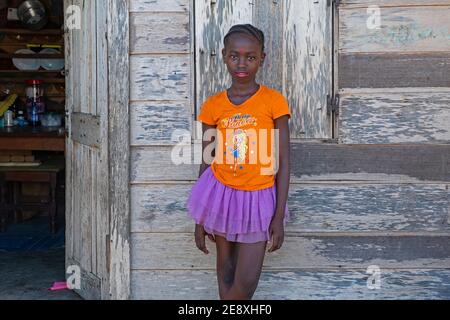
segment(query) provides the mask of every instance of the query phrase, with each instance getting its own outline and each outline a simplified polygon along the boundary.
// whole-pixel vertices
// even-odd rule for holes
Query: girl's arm
[[[277,202],[275,214],[277,217],[284,218],[285,207],[287,200],[289,187],[290,175],[290,166],[289,162],[290,154],[290,137],[288,120],[290,119],[286,115],[275,119],[275,128],[279,130],[279,164],[278,171],[276,177],[277,198]]]
[[[206,235],[211,241],[215,242],[215,237],[211,234],[207,234],[202,225],[196,223],[194,235],[197,248],[206,254],[209,254],[209,251],[206,246],[205,239]],[[206,124],[202,122],[202,162],[200,166],[199,178],[205,170],[210,166],[210,163],[207,163],[204,158],[204,151],[207,146],[211,143],[216,143],[214,138],[209,141],[205,141],[203,137],[205,137],[205,132],[210,129],[216,129],[216,126]],[[213,158],[215,155],[215,147],[211,155]]]
[[[286,115],[275,119],[275,128],[279,130],[279,141],[278,145],[279,165],[276,177],[276,187],[277,191],[276,198],[276,208],[270,227],[270,232],[272,240],[272,244],[268,251],[271,252],[278,250],[282,245],[284,241],[284,213],[288,195],[290,176],[290,167],[289,163],[290,151],[290,146],[289,125],[288,123],[289,117]]]
[[[204,141],[203,137],[205,137],[205,132],[210,129],[216,129],[216,125],[210,125],[203,123],[202,124],[202,162],[200,166],[199,174],[199,178],[205,170],[212,164],[210,163],[206,163],[206,162],[204,158],[204,152],[206,147],[211,143],[215,143],[215,139],[213,137],[212,141]],[[215,148],[211,156],[215,158]]]

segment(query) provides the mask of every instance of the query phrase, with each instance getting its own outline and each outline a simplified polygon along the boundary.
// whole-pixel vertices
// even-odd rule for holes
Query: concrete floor
[[[54,250],[41,252],[0,252],[0,300],[78,300],[82,300],[76,293],[68,289],[57,291],[52,291],[48,290],[54,282],[64,281],[65,277],[64,254],[64,249],[58,249]]]

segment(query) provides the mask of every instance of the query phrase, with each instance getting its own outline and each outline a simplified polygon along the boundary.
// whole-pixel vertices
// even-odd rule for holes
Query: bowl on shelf
[[[41,122],[42,126],[47,127],[60,127],[62,123],[62,116],[59,114],[55,114],[57,113],[49,112],[51,113],[46,113],[42,115],[41,116]]]
[[[39,59],[27,58],[13,58],[12,60],[15,67],[20,70],[25,71],[34,71],[39,69],[40,67],[40,63]],[[20,49],[15,52],[17,54],[35,54],[35,52],[29,49]]]
[[[58,71],[64,68],[64,59],[55,58],[51,58],[47,59],[41,58],[40,61],[40,66],[47,70],[54,71]],[[47,48],[40,51],[39,54],[60,54],[60,51],[57,50],[52,48]]]
[[[48,21],[48,17],[44,5],[38,0],[27,0],[22,2],[18,9],[17,14],[20,20],[24,26],[32,30],[38,30],[42,29],[46,25]]]

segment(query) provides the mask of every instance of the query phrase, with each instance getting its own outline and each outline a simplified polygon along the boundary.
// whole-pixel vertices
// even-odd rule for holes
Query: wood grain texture
[[[364,269],[371,265],[377,265],[383,268],[447,268],[450,262],[450,236],[348,236],[300,236],[286,235],[282,249],[266,256],[263,265],[264,269],[327,268],[359,268]],[[136,233],[131,235],[132,251],[131,268],[140,270],[161,269],[214,269],[216,264],[216,254],[215,245],[207,239],[207,246],[212,254],[206,255],[198,250],[196,246],[193,233]]]
[[[191,125],[191,110],[189,104],[184,101],[140,101],[131,103],[130,108],[130,136],[132,146],[142,146],[156,144],[162,144],[173,145],[179,142],[179,137],[176,132],[190,134],[192,132]]]
[[[375,144],[363,145],[324,144],[320,143],[291,143],[291,182],[312,181],[380,181],[405,182],[436,181],[450,181],[450,145],[426,145],[422,144],[406,145]]]
[[[196,103],[198,110],[207,97],[227,88],[231,83],[231,79],[224,63],[221,51],[223,48],[223,38],[233,24],[252,23],[253,17],[253,6],[249,1],[227,0],[218,0],[215,4],[211,4],[211,0],[199,0],[194,2],[195,18],[196,60],[196,86],[197,90],[196,95],[197,99]]]
[[[198,175],[200,162],[197,164],[189,164],[193,162],[193,157],[190,156],[195,148],[190,145],[181,145],[176,147],[164,146],[140,147],[132,147],[131,152],[131,182],[142,182],[154,180],[170,180],[174,181],[178,180],[194,180]],[[175,161],[183,161],[187,161],[179,164]]]
[[[450,299],[450,271],[446,269],[397,269],[381,270],[381,290],[374,290],[368,289],[367,284],[370,275],[364,270],[313,271],[297,269],[298,270],[273,272],[267,271],[262,272],[260,282],[254,296],[254,300],[283,300],[300,299],[311,300],[358,299],[373,300]],[[192,299],[205,300],[218,300],[217,282],[215,274],[212,270],[194,271],[187,270],[169,271],[165,270],[153,271],[134,271],[132,273],[132,299],[175,299],[188,300]]]
[[[308,181],[371,181],[408,182],[435,181],[449,181],[450,153],[448,144],[437,145],[427,144],[368,144],[360,145],[356,144],[346,145],[313,143],[291,142],[291,182],[296,183]],[[183,144],[171,146],[133,147],[131,151],[131,183],[148,183],[154,181],[194,181],[198,178],[201,150],[201,144]],[[185,141],[189,143],[188,136],[180,136],[178,141]]]
[[[130,12],[184,12],[189,10],[189,0],[130,0],[129,9],[130,7]]]
[[[128,0],[108,1],[108,67],[108,85],[109,142],[108,148],[109,154],[109,214],[110,218],[109,231],[110,248],[109,252],[110,288],[110,299],[130,299],[130,256],[129,227],[130,223],[129,190],[129,184],[130,138],[129,133],[130,125],[129,121],[130,115],[129,107],[130,95],[130,84],[128,75],[130,74],[129,47],[129,7]],[[124,75],[124,79],[117,81],[117,75]],[[101,240],[107,241],[104,236]]]
[[[186,13],[130,13],[130,54],[155,53],[187,53],[189,50],[190,39],[189,26],[189,15]]]
[[[102,288],[101,296],[105,299],[109,298],[110,290],[110,282],[109,278],[110,262],[108,254],[110,244],[105,239],[109,233],[110,222],[109,209],[109,151],[106,145],[100,149],[95,161],[93,175],[96,176],[93,193],[98,197],[94,207],[95,213],[95,226],[93,226],[93,233],[96,232],[96,239],[97,271],[102,283],[101,290]],[[97,99],[98,111],[100,115],[100,133],[101,141],[108,141],[108,132],[109,120],[106,116],[109,111],[109,102],[108,59],[108,42],[107,37],[108,11],[106,8],[107,2],[97,3],[97,27],[96,31],[99,36],[97,38],[97,77],[98,81],[97,88]]]
[[[450,5],[450,0],[426,0],[428,1],[420,0],[340,0],[340,8],[344,8],[344,9],[348,8],[357,7],[367,7],[371,5],[374,5],[382,7],[393,7],[416,6],[427,6]]]
[[[361,8],[344,10],[340,10],[339,41],[339,49],[341,53],[360,52],[407,52],[428,51],[435,52],[450,51],[450,43],[448,40],[448,34],[450,27],[450,19],[448,19],[450,8],[449,4],[442,6],[386,7],[380,8],[381,23],[380,28],[376,28],[368,27],[368,22],[372,13],[367,13],[366,8]]]
[[[257,76],[257,82],[262,83],[281,92],[283,91],[283,68],[285,67],[284,63],[283,46],[283,39],[284,29],[283,2],[262,0],[255,0],[253,3],[253,25],[263,31],[265,38],[265,48],[266,58],[264,64],[260,69]]]
[[[448,92],[444,92],[420,93],[378,93],[355,95],[342,95],[340,105],[339,134],[339,142],[348,144],[357,143],[369,144],[380,143],[450,143],[450,107],[450,99]]]
[[[109,244],[105,241],[109,231],[109,172],[108,143],[109,107],[108,94],[115,92],[109,87],[108,74],[108,67],[112,62],[107,60],[115,53],[107,44],[107,21],[113,21],[112,16],[108,16],[108,12],[120,13],[120,11],[112,11],[108,8],[109,2],[75,1],[64,2],[66,7],[71,4],[78,5],[82,10],[82,30],[66,30],[66,42],[69,46],[66,58],[68,64],[66,65],[68,126],[70,135],[67,144],[67,192],[71,194],[67,199],[66,220],[67,240],[66,265],[75,260],[81,268],[92,275],[99,283],[94,285],[86,284],[79,293],[85,298],[106,299],[110,298],[109,259],[107,255]],[[110,33],[108,39],[114,39]],[[115,60],[114,65],[119,65]]]
[[[344,88],[367,87],[365,88],[384,87],[396,88],[405,87],[450,87],[450,53],[422,53],[420,54],[342,54],[339,58],[339,87]]]
[[[326,1],[307,1],[287,0],[285,4],[284,14],[285,36],[284,88],[283,92],[287,95],[290,105],[293,120],[290,125],[292,138],[331,138],[331,120],[327,115],[327,94],[331,94],[332,68],[332,14],[331,7],[327,7]]]
[[[73,233],[73,217],[72,213],[73,199],[72,192],[73,194],[73,186],[72,182],[73,176],[73,165],[71,156],[65,156],[65,163],[66,168],[65,179],[65,186],[66,190],[65,195],[65,226],[66,230],[65,235],[65,268],[67,271],[68,263],[68,257],[72,257],[74,248]],[[74,59],[72,49],[73,51],[73,30],[65,29],[66,36],[64,38],[65,70],[70,70]],[[67,111],[73,106],[73,89],[71,85],[66,85],[65,98]],[[66,131],[70,132],[71,116],[71,112],[67,112],[67,113],[65,120]],[[72,73],[65,71],[65,80],[67,84],[72,83],[73,79]],[[71,139],[65,139],[65,150],[72,150],[72,144]],[[64,12],[67,12],[68,7],[73,4],[72,0],[64,0]]]
[[[190,64],[188,55],[167,55],[147,56],[130,56],[130,100],[188,100],[190,92]]]
[[[450,232],[450,207],[449,184],[403,184],[375,183],[346,184],[328,181],[322,184],[307,183],[303,184],[291,184],[287,203],[290,218],[286,226],[286,232],[341,232],[348,235],[354,232]],[[140,232],[171,233],[178,232],[193,232],[194,220],[188,216],[187,201],[191,192],[192,184],[177,183],[172,184],[133,185],[131,189],[131,232]]]

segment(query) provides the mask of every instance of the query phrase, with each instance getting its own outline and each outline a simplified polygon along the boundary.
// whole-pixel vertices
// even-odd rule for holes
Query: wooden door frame
[[[108,0],[107,28],[108,58],[108,100],[109,107],[108,124],[109,192],[109,209],[110,219],[109,234],[110,250],[108,255],[109,261],[110,299],[129,299],[131,290],[130,285],[130,178],[129,170],[130,166],[130,137],[129,133],[130,127],[130,95],[129,76],[130,72],[129,53],[129,0]]]

